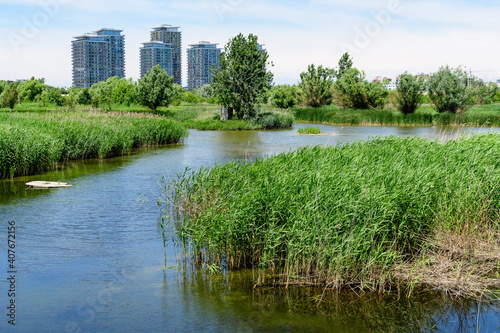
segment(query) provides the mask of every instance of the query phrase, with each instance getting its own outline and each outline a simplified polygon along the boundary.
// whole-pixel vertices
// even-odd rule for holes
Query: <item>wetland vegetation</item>
[[[180,142],[187,137],[188,133],[186,129],[176,121],[153,115],[132,113],[91,111],[87,112],[8,113],[0,111],[0,178],[7,178],[16,176],[33,174],[54,169],[58,162],[80,159],[97,158],[105,158],[128,153],[132,148]]]
[[[405,138],[390,137],[332,147],[308,147],[258,160],[250,164],[234,161],[224,165],[202,168],[192,173],[186,171],[177,181],[165,185],[165,195],[175,193],[170,202],[182,215],[174,238],[185,246],[187,260],[198,267],[216,265],[224,269],[252,268],[256,270],[255,283],[259,285],[321,285],[332,289],[348,287],[381,292],[393,289],[408,296],[419,286],[457,296],[476,297],[495,296],[500,284],[500,205],[500,155],[498,134],[482,134],[446,142],[413,137]]]

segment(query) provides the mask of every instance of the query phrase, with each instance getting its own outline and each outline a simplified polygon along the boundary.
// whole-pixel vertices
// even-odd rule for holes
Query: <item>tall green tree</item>
[[[7,106],[11,109],[14,109],[15,104],[18,102],[18,91],[17,87],[15,83],[12,83],[5,87],[3,91],[1,96],[3,105]]]
[[[44,83],[46,79],[35,79],[33,76],[31,79],[23,82],[19,83],[18,87],[19,95],[19,102],[33,102],[41,99],[41,96],[44,90],[45,91],[47,87]]]
[[[310,64],[307,71],[300,74],[301,80],[300,87],[303,93],[306,105],[313,107],[318,107],[331,104],[333,100],[333,79],[335,75],[335,70],[320,65],[316,68],[314,64]]]
[[[429,96],[435,107],[438,112],[448,112],[455,113],[459,110],[465,111],[468,108],[473,104],[474,88],[473,86],[468,86],[468,79],[467,72],[460,67],[456,68],[446,66],[440,68],[437,72],[432,75],[428,82],[428,86]]]
[[[405,72],[397,79],[396,102],[398,110],[407,115],[415,112],[422,103],[423,99],[423,94],[425,91],[425,85],[422,76],[418,77]]]
[[[352,59],[348,53],[346,51],[339,60],[338,65],[338,70],[336,74],[337,79],[342,79],[346,71],[352,68],[353,63]]]
[[[220,67],[214,71],[211,85],[216,96],[219,104],[229,109],[229,116],[233,111],[237,118],[242,119],[250,119],[255,117],[258,109],[258,103],[264,93],[272,86],[273,74],[265,68],[268,58],[267,52],[259,49],[258,45],[258,37],[252,34],[247,37],[240,33],[229,41],[221,55],[220,62]]]
[[[140,104],[155,110],[160,106],[168,106],[172,101],[175,96],[174,79],[173,77],[168,75],[166,71],[162,69],[158,64],[151,69],[151,71],[138,81],[136,92],[136,97]]]

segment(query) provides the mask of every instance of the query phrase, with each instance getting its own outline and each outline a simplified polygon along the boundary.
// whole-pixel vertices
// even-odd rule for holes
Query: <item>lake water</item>
[[[326,331],[343,332],[460,331],[494,331],[500,328],[500,320],[495,310],[474,302],[455,302],[440,295],[425,295],[406,300],[395,296],[357,295],[353,293],[326,293],[321,303],[316,302],[324,290],[316,288],[253,288],[251,270],[212,276],[206,273],[178,267],[176,248],[167,247],[167,268],[163,271],[164,257],[161,233],[159,228],[160,212],[156,205],[157,195],[160,191],[158,183],[162,176],[173,177],[187,167],[194,169],[235,159],[250,161],[306,145],[334,145],[338,143],[389,135],[404,136],[413,135],[431,138],[443,138],[457,135],[457,129],[394,127],[346,127],[300,124],[291,130],[273,131],[206,132],[192,131],[185,144],[137,151],[126,157],[67,163],[60,170],[40,175],[0,181],[0,249],[0,306],[4,309],[0,318],[0,332],[13,330],[6,317],[10,300],[8,275],[7,226],[9,221],[15,221],[15,280],[16,331],[23,332],[267,332]],[[34,180],[64,181],[75,185],[70,188],[43,190],[26,189],[25,182]],[[314,136],[296,135],[297,127],[318,126],[328,135]],[[466,131],[478,132],[489,130],[474,128]]]

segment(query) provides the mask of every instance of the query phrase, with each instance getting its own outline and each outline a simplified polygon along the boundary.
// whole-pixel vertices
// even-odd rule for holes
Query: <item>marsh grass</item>
[[[343,125],[348,125],[411,126],[423,126],[444,125],[459,126],[463,125],[470,126],[500,126],[500,105],[485,105],[472,108],[463,114],[442,113],[440,114],[435,111],[429,106],[422,107],[413,114],[404,115],[398,111],[392,110],[363,110],[343,109],[336,106],[331,106],[319,108],[296,108],[292,111],[297,121]]]
[[[38,173],[54,168],[57,162],[79,159],[96,158],[105,158],[128,153],[132,148],[171,143],[176,143],[187,137],[187,130],[177,122],[157,116],[133,113],[113,112],[100,112],[92,111],[90,112],[0,113],[0,178],[5,178]]]
[[[322,133],[320,129],[316,127],[308,127],[304,128],[299,128],[298,130],[298,134],[312,134],[310,135],[320,134]]]
[[[247,164],[236,161],[179,175],[179,180],[168,185],[166,191],[175,190],[174,206],[181,207],[184,217],[176,235],[177,240],[184,243],[188,260],[197,266],[217,264],[227,269],[255,268],[262,272],[257,278],[257,284],[320,284],[330,288],[341,288],[347,286],[381,292],[401,283],[409,295],[419,283],[457,295],[486,293],[487,287],[499,284],[500,258],[497,251],[499,243],[500,175],[500,134],[485,134],[443,143],[415,137],[403,138],[390,137],[332,147],[307,147]],[[438,272],[442,254],[457,265],[448,267],[448,278],[466,273],[482,278],[481,282],[469,288],[466,283],[442,283],[429,272]],[[454,237],[461,237],[465,245],[459,258],[475,258],[465,272],[448,247],[456,242]],[[472,234],[477,241],[465,242]],[[488,270],[480,269],[481,264],[487,264]]]

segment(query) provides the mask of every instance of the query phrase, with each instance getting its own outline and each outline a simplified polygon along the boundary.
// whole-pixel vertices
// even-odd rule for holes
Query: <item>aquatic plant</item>
[[[299,134],[320,134],[321,132],[321,130],[319,128],[315,127],[306,127],[304,128],[299,128],[298,131]]]
[[[479,295],[500,277],[499,217],[500,199],[500,155],[498,134],[486,134],[442,143],[417,137],[402,138],[390,137],[332,147],[308,147],[246,164],[236,161],[179,175],[179,180],[171,184],[176,193],[173,204],[181,208],[185,217],[178,228],[177,237],[190,251],[187,257],[196,265],[221,264],[225,269],[260,268],[258,284],[277,283],[321,284],[331,288],[349,286],[381,291],[396,283],[404,283],[409,293],[420,283],[460,295]],[[449,261],[448,271],[437,264],[444,263],[444,257]],[[453,243],[452,239],[473,240]]]
[[[177,122],[157,116],[146,114],[111,112],[56,112],[52,113],[0,113],[0,178],[4,178],[37,173],[53,168],[57,162],[70,160],[92,158],[104,158],[126,154],[133,148],[161,144],[176,143],[187,137],[187,130]]]

